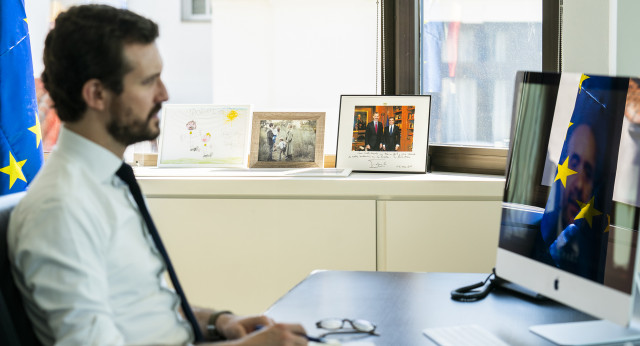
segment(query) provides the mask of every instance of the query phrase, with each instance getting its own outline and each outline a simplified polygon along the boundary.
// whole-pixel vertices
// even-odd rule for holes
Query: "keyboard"
[[[509,346],[493,334],[487,330],[477,325],[463,325],[459,326],[429,328],[424,329],[423,332],[426,336],[436,343],[441,346],[459,346],[464,345],[485,346]]]

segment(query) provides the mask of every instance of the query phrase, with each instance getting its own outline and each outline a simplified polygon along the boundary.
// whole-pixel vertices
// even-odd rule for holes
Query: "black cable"
[[[474,302],[482,299],[486,297],[495,286],[497,281],[494,268],[487,278],[483,281],[466,286],[461,287],[457,289],[451,291],[451,298],[454,300],[464,302]],[[483,287],[482,289],[476,291],[476,289]]]

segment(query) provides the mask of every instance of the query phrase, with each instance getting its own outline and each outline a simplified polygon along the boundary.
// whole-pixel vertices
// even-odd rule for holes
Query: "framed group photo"
[[[354,171],[424,173],[427,167],[428,136],[431,100],[431,95],[397,96],[342,95],[340,103],[337,150],[336,157],[336,168],[348,168]]]
[[[325,112],[255,112],[253,116],[249,168],[301,168],[310,167],[323,168],[324,152]]]
[[[161,121],[161,131],[158,156],[158,167],[195,167],[246,168],[249,149],[249,138],[252,112],[250,105],[205,105],[169,104],[164,106]]]

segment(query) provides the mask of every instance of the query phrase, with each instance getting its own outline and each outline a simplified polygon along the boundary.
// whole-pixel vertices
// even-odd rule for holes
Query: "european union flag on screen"
[[[25,190],[43,164],[42,137],[38,118],[34,79],[29,36],[26,14],[23,0],[0,0],[0,196]]]
[[[606,240],[612,203],[613,187],[628,80],[624,78],[582,75],[576,89],[577,95],[573,112],[557,167],[557,173],[549,195],[541,227],[542,237],[556,266],[588,278],[600,279],[600,265],[604,259]]]

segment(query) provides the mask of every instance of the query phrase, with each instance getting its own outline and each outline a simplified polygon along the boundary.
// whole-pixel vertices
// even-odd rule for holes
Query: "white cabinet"
[[[383,247],[379,252],[378,261],[378,270],[393,271],[450,272],[490,272],[494,266],[499,232],[500,210],[500,201],[466,201],[378,201],[378,213],[382,214],[378,227],[378,244]]]
[[[345,178],[269,177],[231,177],[215,176],[210,170],[137,168],[136,173],[152,214],[192,304],[231,310],[241,314],[261,313],[314,269],[456,272],[489,272],[495,263],[500,207],[504,178],[455,174],[401,174],[357,173]]]
[[[375,201],[272,199],[222,199],[148,198],[149,207],[182,283],[187,293],[191,304],[230,310],[240,314],[252,314],[261,313],[286,292],[315,269],[341,270],[376,270],[375,241]]]

